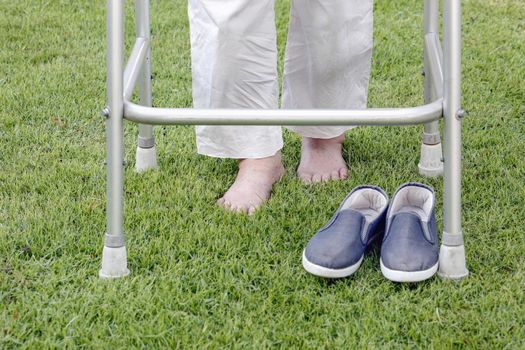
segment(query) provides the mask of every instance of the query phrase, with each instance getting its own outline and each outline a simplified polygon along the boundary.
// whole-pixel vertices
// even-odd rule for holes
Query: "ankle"
[[[250,158],[240,159],[238,163],[239,169],[247,167],[255,167],[260,168],[258,167],[269,168],[280,168],[283,166],[282,163],[281,154],[279,150],[275,155],[269,157],[261,158]]]
[[[303,146],[310,147],[326,146],[335,145],[342,145],[345,139],[345,134],[341,134],[341,135],[331,138],[324,139],[320,138],[302,137],[301,141]]]

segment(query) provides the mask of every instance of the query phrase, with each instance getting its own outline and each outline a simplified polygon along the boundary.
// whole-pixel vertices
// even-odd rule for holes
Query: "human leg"
[[[278,103],[277,56],[273,0],[189,0],[190,33],[192,56],[193,100],[195,108],[248,108],[271,109],[277,108]],[[248,211],[252,207],[256,207],[269,197],[272,184],[283,174],[279,151],[282,147],[281,127],[275,126],[198,126],[196,129],[198,153],[215,157],[239,159],[239,172],[236,182],[218,203],[228,208],[239,211]]]
[[[287,45],[283,83],[283,108],[292,109],[315,108],[348,109],[366,108],[372,49],[373,21],[373,0],[292,0],[291,5],[290,26]],[[302,136],[302,154],[298,174],[301,179],[306,182],[332,179],[347,178],[347,169],[341,153],[344,137],[343,133],[351,127],[345,126],[298,126],[289,128]]]

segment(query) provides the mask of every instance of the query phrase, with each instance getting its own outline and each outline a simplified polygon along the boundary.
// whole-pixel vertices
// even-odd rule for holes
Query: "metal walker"
[[[461,224],[461,121],[465,112],[460,108],[461,58],[461,9],[460,0],[443,0],[443,51],[439,35],[439,0],[424,0],[424,90],[425,104],[417,107],[405,108],[374,108],[363,110],[326,110],[322,109],[290,110],[206,109],[152,108],[151,91],[149,0],[135,0],[136,40],[127,64],[124,67],[124,0],[107,0],[107,106],[102,113],[106,116],[107,187],[106,230],[101,269],[98,275],[102,278],[118,278],[129,274],[123,227],[123,192],[124,160],[123,123],[124,119],[140,124],[137,146],[136,170],[141,171],[157,167],[156,152],[153,134],[153,125],[166,124],[199,125],[405,125],[424,124],[419,170],[422,175],[437,176],[443,174],[444,210],[438,273],[442,278],[459,279],[468,276]],[[443,154],[442,154],[438,120],[443,117],[444,126]],[[138,104],[129,101],[136,85],[139,98]]]

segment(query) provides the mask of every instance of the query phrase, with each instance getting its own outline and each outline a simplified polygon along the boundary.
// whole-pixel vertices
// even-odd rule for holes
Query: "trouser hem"
[[[307,127],[299,127],[289,126],[285,128],[298,134],[302,137],[314,138],[321,139],[329,139],[337,137],[343,134],[347,131],[351,130],[357,127],[357,126],[342,127],[338,130],[329,131],[317,130],[312,130]]]
[[[197,154],[218,158],[245,159],[256,159],[265,158],[273,156],[282,149],[283,145],[282,141],[274,146],[256,148],[258,149],[255,151],[223,151],[215,149],[205,146],[197,146]]]

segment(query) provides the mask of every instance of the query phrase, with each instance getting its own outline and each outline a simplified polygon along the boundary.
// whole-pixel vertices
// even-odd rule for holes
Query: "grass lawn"
[[[419,177],[417,167],[422,127],[361,127],[350,132],[345,147],[351,174],[347,181],[311,186],[302,185],[293,174],[299,158],[300,140],[295,134],[285,132],[284,159],[287,173],[267,205],[251,218],[227,213],[213,204],[235,178],[236,162],[197,156],[192,126],[155,128],[161,170],[138,175],[134,171],[136,125],[126,123],[125,227],[131,277],[111,282],[98,280],[105,222],[104,120],[99,113],[105,103],[105,1],[25,0],[0,2],[0,348],[219,348],[426,348],[525,349],[525,246],[522,226],[525,218],[525,3],[521,0],[464,0],[463,106],[469,113],[464,121],[463,208],[469,278],[457,283],[436,278],[416,285],[397,285],[382,278],[377,255],[369,255],[353,277],[332,282],[311,277],[301,268],[300,255],[306,242],[329,218],[347,192],[358,184],[378,184],[390,194],[405,181],[421,181],[436,187],[438,199],[437,217],[441,223],[442,180]],[[374,64],[369,104],[376,107],[422,104],[422,0],[376,0]],[[191,83],[188,30],[185,0],[151,0],[155,106],[191,107]],[[288,0],[276,1],[280,57],[282,61],[287,26]],[[127,51],[133,42],[132,2],[128,0]]]

